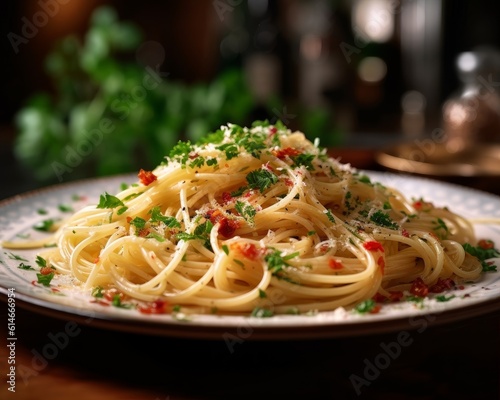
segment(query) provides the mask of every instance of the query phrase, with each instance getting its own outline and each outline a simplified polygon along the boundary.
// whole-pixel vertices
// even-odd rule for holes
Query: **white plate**
[[[137,311],[102,306],[91,302],[92,298],[77,291],[63,288],[65,277],[56,275],[49,288],[36,284],[36,272],[19,269],[20,262],[36,267],[35,258],[36,251],[26,250],[12,250],[0,248],[0,293],[7,295],[9,289],[15,288],[17,305],[42,313],[61,318],[81,321],[106,328],[152,334],[199,338],[240,339],[250,339],[309,338],[372,334],[394,330],[418,328],[432,324],[438,324],[472,317],[500,309],[500,272],[489,272],[484,274],[480,281],[450,293],[457,296],[446,303],[426,298],[421,308],[410,302],[395,303],[384,305],[378,314],[360,315],[352,311],[341,309],[309,316],[277,316],[270,318],[260,318],[236,316],[196,315],[187,320],[169,315],[144,315]],[[32,240],[47,234],[32,229],[36,223],[49,218],[63,218],[69,214],[58,210],[61,204],[69,205],[75,209],[90,203],[95,203],[104,191],[115,193],[119,191],[121,182],[136,182],[135,175],[127,175],[88,180],[54,186],[8,199],[0,202],[0,240],[18,240],[28,234]],[[453,211],[470,218],[500,218],[500,197],[458,186],[416,177],[386,173],[367,172],[373,180],[397,188],[408,197],[422,197],[440,206],[447,206]],[[476,225],[477,238],[489,238],[500,246],[500,225]],[[14,260],[13,254],[28,261]],[[47,214],[41,215],[38,210],[46,210]]]

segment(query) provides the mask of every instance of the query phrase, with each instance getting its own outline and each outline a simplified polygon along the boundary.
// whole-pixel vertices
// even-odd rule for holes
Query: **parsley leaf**
[[[103,288],[104,287],[98,286],[97,286],[92,289],[91,295],[96,298],[102,298],[104,297]]]
[[[439,295],[434,298],[439,302],[446,302],[451,300],[456,297],[455,295],[451,295],[447,297],[446,295]]]
[[[245,203],[241,201],[237,201],[235,204],[235,208],[238,212],[246,221],[249,225],[253,225],[256,212],[255,208],[251,205]]]
[[[36,260],[36,264],[42,268],[47,266],[46,260],[42,257],[41,256],[37,256],[35,262]]]
[[[19,269],[26,270],[30,270],[34,271],[35,269],[29,265],[22,263],[20,263],[18,267]]]
[[[274,248],[273,251],[265,255],[264,260],[266,261],[268,269],[275,275],[279,273],[286,267],[291,266],[286,261],[295,257],[299,255],[299,252],[292,253],[286,256],[282,256],[280,251]]]
[[[61,212],[72,212],[74,211],[72,207],[66,204],[60,204],[59,203],[58,208]]]
[[[43,285],[44,286],[50,286],[50,283],[56,273],[52,272],[48,274],[45,274],[37,273],[37,282]]]
[[[119,206],[125,206],[123,202],[118,198],[115,196],[109,194],[109,193],[105,192],[105,193],[100,195],[100,199],[98,204],[96,208],[105,209],[110,209],[115,208]]]
[[[24,258],[23,257],[10,252],[11,253],[6,253],[4,254],[8,254],[8,258],[14,260],[21,261],[25,261],[27,262],[28,260]]]
[[[358,304],[355,308],[355,311],[361,314],[365,314],[370,312],[375,308],[376,302],[372,299],[367,299]]]
[[[205,241],[204,246],[210,249],[211,248],[210,243],[210,233],[213,227],[212,222],[208,220],[203,223],[197,226],[192,234],[185,232],[178,232],[176,235],[177,239],[186,241],[199,239]]]
[[[371,215],[370,220],[371,221],[377,225],[380,226],[395,230],[399,228],[398,224],[392,220],[388,214],[380,210],[377,211]]]
[[[464,243],[463,247],[466,252],[475,257],[480,261],[484,272],[491,271],[496,271],[496,265],[489,265],[485,260],[492,258],[500,257],[500,252],[493,247],[486,249],[479,246],[473,246],[468,243]]]
[[[190,142],[191,141],[182,142],[184,141],[180,141],[170,150],[169,154],[169,158],[173,160],[179,161],[184,166],[189,158],[189,155],[193,148]]]
[[[130,221],[130,225],[134,226],[137,232],[144,228],[146,224],[146,220],[140,217],[136,217]]]
[[[218,150],[224,151],[226,159],[229,160],[233,158],[238,156],[239,152],[239,151],[238,147],[234,144],[230,143],[226,143],[217,147]]]
[[[53,219],[46,219],[35,224],[33,227],[36,230],[44,232],[48,232],[51,231],[55,222],[55,220]]]
[[[246,177],[247,181],[251,189],[259,189],[261,193],[263,192],[272,185],[278,183],[278,177],[273,173],[265,169],[261,169],[259,170],[255,170],[249,173]]]
[[[293,164],[292,166],[293,168],[297,168],[301,166],[305,166],[306,168],[307,169],[313,171],[314,169],[312,162],[314,160],[315,156],[314,154],[310,154],[302,153],[296,156],[292,156],[291,159],[293,160]]]
[[[261,318],[268,318],[273,316],[273,311],[268,309],[259,307],[256,307],[252,310],[251,315],[252,317]]]
[[[147,213],[151,215],[151,219],[149,220],[153,223],[157,223],[160,222],[164,223],[167,227],[172,228],[180,228],[181,224],[177,221],[175,217],[169,216],[164,215],[162,214],[159,206],[157,206],[153,208]]]

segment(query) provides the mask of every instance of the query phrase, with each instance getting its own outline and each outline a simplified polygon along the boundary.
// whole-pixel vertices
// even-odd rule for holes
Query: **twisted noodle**
[[[141,180],[116,195],[123,205],[106,208],[89,206],[76,213],[57,233],[57,247],[42,254],[59,272],[72,275],[89,290],[97,286],[113,287],[131,298],[146,302],[160,299],[202,312],[249,312],[258,306],[272,305],[275,312],[326,310],[353,305],[378,293],[386,295],[395,290],[409,290],[412,281],[419,277],[428,285],[445,278],[468,280],[477,278],[482,271],[479,261],[465,252],[461,244],[475,241],[472,224],[445,208],[438,208],[422,201],[409,200],[396,190],[374,183],[348,166],[326,156],[326,152],[307,140],[302,133],[272,126],[258,126],[250,129],[229,125],[212,137],[213,143],[178,146],[154,172],[153,181]],[[255,171],[263,179],[256,184],[250,177]],[[174,217],[167,220],[153,217],[155,207],[161,217]]]

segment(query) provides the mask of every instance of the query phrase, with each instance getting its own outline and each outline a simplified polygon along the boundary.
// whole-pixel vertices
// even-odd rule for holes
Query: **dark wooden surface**
[[[500,314],[496,312],[456,322],[435,326],[420,325],[414,331],[398,331],[374,335],[368,331],[363,336],[315,340],[290,340],[285,336],[279,340],[257,341],[250,336],[231,343],[222,337],[214,340],[187,339],[136,334],[98,328],[91,322],[57,319],[23,309],[19,302],[16,313],[16,393],[9,393],[7,380],[9,349],[7,345],[7,305],[0,301],[0,375],[0,398],[29,400],[132,399],[158,400],[191,399],[355,399],[359,398],[389,400],[396,399],[498,399],[500,379]],[[17,167],[8,147],[4,141],[0,147],[3,179],[13,185],[2,189],[1,198],[36,187]],[[340,149],[331,152],[342,160],[362,169],[380,169],[374,161],[374,150]],[[494,183],[470,182],[458,179],[459,183],[498,193],[498,188]],[[405,345],[395,345],[403,336]]]

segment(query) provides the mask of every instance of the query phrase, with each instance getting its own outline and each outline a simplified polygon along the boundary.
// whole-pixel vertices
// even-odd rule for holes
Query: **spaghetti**
[[[104,192],[97,206],[88,206],[74,214],[57,232],[57,247],[46,251],[43,256],[58,272],[72,275],[88,290],[111,289],[125,298],[148,304],[160,301],[197,313],[248,313],[257,308],[275,313],[303,313],[313,310],[328,310],[352,306],[375,296],[390,298],[392,294],[410,290],[417,280],[428,287],[451,280],[468,281],[478,278],[482,270],[480,261],[465,251],[463,243],[476,243],[471,223],[446,208],[439,208],[421,199],[409,200],[395,189],[373,182],[366,176],[328,156],[326,150],[311,142],[300,132],[292,132],[282,125],[258,124],[249,129],[230,124],[197,143],[179,142],[156,170],[139,172],[139,181],[114,196]]]

